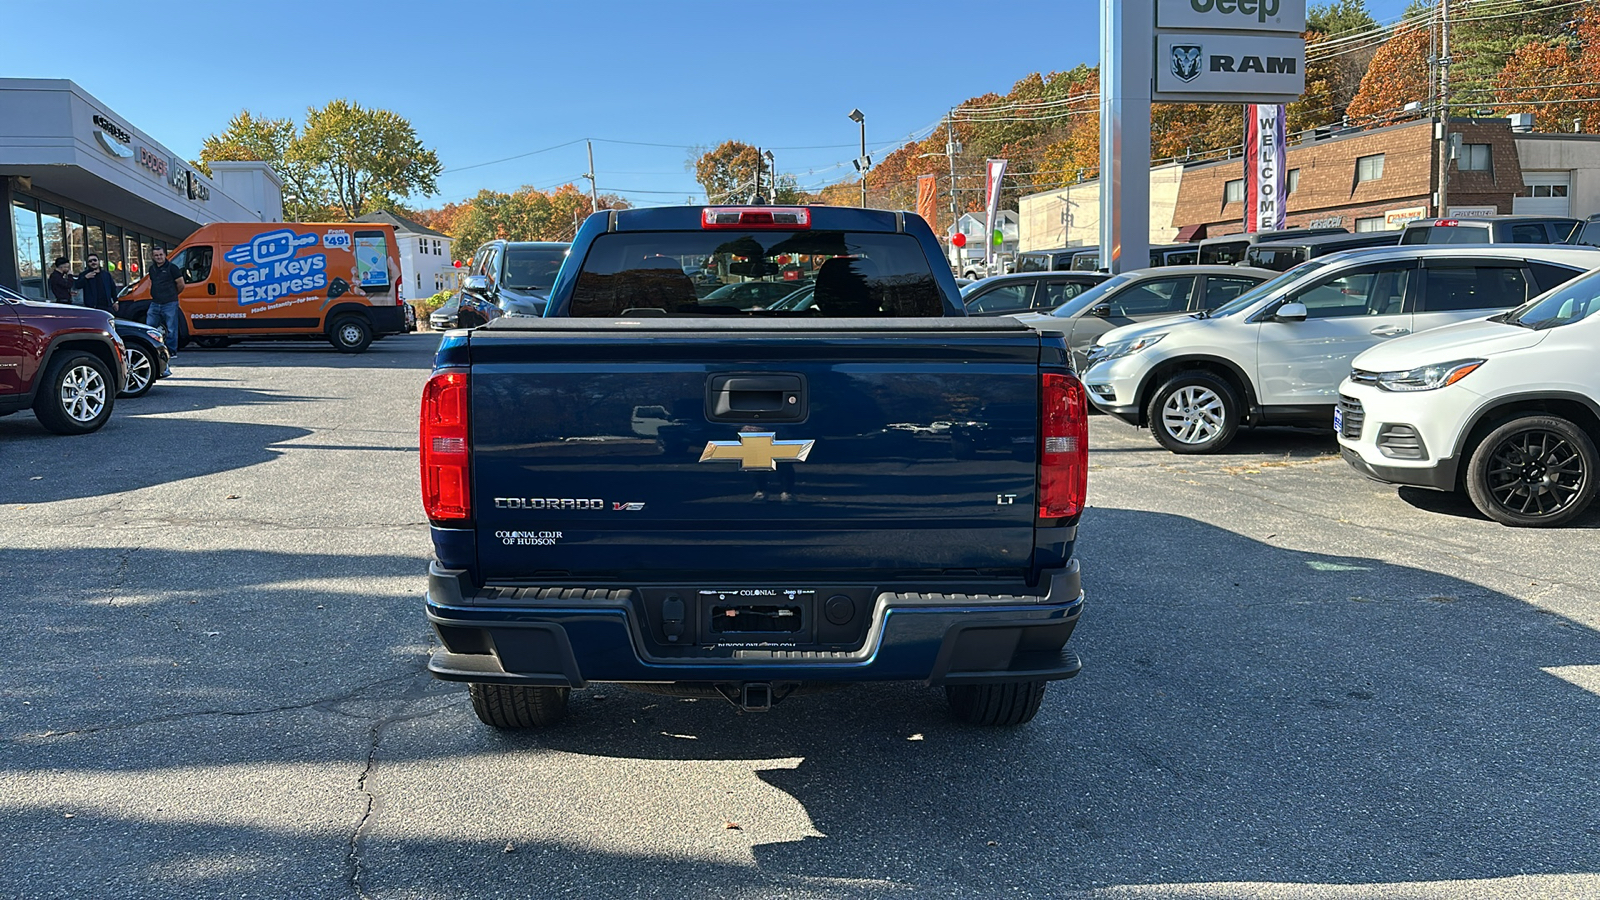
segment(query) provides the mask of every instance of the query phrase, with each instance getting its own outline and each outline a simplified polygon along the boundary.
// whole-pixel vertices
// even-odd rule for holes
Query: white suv
[[[1114,329],[1098,339],[1083,379],[1096,406],[1135,425],[1150,427],[1159,444],[1177,453],[1209,453],[1224,449],[1242,425],[1299,425],[1330,429],[1339,386],[1356,355],[1389,339],[1507,310],[1600,265],[1600,251],[1590,248],[1502,245],[1498,246],[1400,246],[1347,251],[1308,261],[1211,312]]]
[[[1594,497],[1600,469],[1596,448],[1600,433],[1600,272],[1567,284],[1508,314],[1458,324],[1385,344],[1357,356],[1351,376],[1342,385],[1337,422],[1342,455],[1354,468],[1379,481],[1451,491],[1464,488],[1482,513],[1508,526],[1558,526],[1581,514]]]

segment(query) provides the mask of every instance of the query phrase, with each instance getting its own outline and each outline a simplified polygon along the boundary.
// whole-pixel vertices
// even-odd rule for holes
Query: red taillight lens
[[[424,388],[420,418],[421,481],[424,506],[430,520],[464,521],[471,518],[470,482],[469,393],[469,379],[467,373],[446,371],[434,374]]]
[[[706,229],[731,228],[761,230],[801,230],[810,228],[810,210],[802,207],[707,207],[703,209],[702,226]]]
[[[1077,516],[1083,509],[1086,497],[1088,458],[1087,398],[1081,382],[1072,374],[1048,372],[1041,375],[1041,451],[1039,471],[1039,499],[1038,514],[1040,518],[1067,518]]]

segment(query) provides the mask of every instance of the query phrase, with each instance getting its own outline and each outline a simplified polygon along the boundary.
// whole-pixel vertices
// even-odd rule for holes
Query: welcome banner
[[[936,226],[936,201],[937,195],[936,176],[929,174],[918,176],[917,185],[916,213],[932,226]]]
[[[1245,144],[1245,231],[1252,232],[1281,229],[1285,227],[1287,198],[1286,143],[1286,114],[1284,105],[1252,105],[1246,105]]]
[[[987,206],[986,231],[984,239],[986,260],[993,260],[995,250],[993,236],[999,225],[999,209],[1002,181],[1007,165],[1007,160],[991,158],[986,161],[986,186]]]

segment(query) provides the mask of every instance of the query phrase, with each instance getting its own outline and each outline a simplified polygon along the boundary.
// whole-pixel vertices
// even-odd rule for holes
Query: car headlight
[[[1486,360],[1472,359],[1427,365],[1410,370],[1376,373],[1376,384],[1382,390],[1392,392],[1411,392],[1435,390],[1456,383],[1483,365]]]
[[[158,329],[150,329],[144,333],[148,339],[155,343],[164,345],[164,335],[162,331]]]
[[[1161,341],[1167,333],[1156,333],[1131,340],[1098,346],[1091,350],[1089,357],[1091,363],[1112,360],[1141,352]]]

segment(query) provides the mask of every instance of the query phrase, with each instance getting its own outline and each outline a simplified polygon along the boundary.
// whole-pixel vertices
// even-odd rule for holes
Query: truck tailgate
[[[766,575],[786,573],[1015,574],[1028,568],[1034,548],[1040,336],[1011,320],[858,320],[829,329],[807,322],[646,320],[624,324],[590,320],[535,320],[483,328],[471,335],[472,490],[481,565],[498,580],[576,575],[662,579],[705,573]]]

